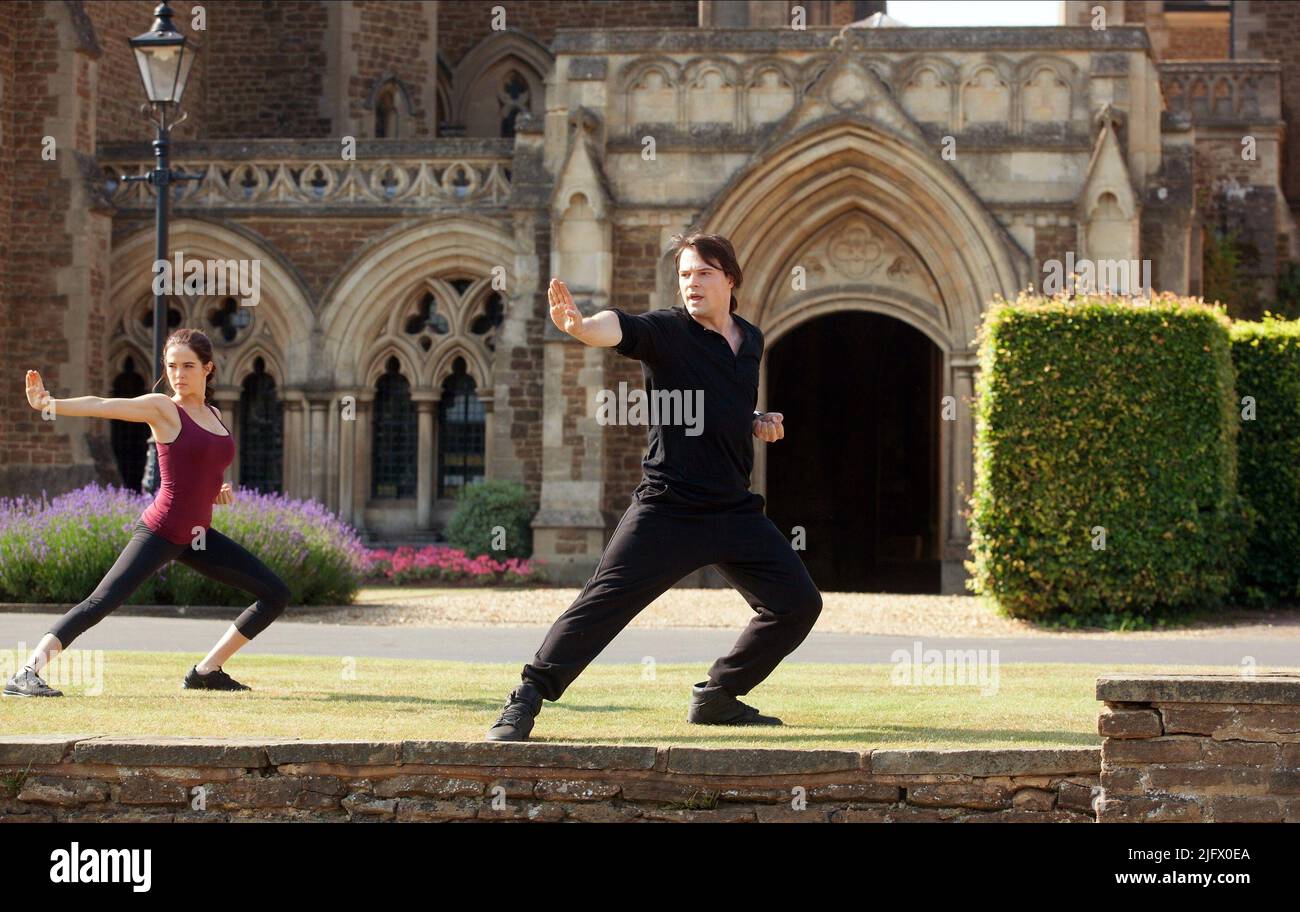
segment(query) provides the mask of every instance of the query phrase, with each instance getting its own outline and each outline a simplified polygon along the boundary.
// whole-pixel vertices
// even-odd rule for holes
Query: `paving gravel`
[[[823,592],[823,610],[815,628],[818,632],[957,637],[1064,637],[1093,636],[1107,638],[1300,637],[1300,606],[1270,611],[1229,611],[1211,620],[1195,622],[1174,630],[1115,632],[1100,630],[1048,631],[1027,622],[1002,616],[976,596],[956,596]],[[327,623],[435,627],[504,627],[548,625],[574,601],[581,590],[576,587],[481,588],[451,586],[432,588],[367,587],[360,592],[356,604],[299,616],[294,620]],[[735,628],[747,623],[753,612],[736,590],[673,588],[649,605],[629,626],[636,628]]]

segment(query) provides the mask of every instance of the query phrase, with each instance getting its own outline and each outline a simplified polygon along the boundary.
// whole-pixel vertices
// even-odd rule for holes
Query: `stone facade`
[[[478,411],[473,459],[484,477],[520,480],[538,501],[534,547],[566,583],[587,578],[637,479],[645,429],[597,424],[595,394],[640,382],[640,365],[561,336],[546,317],[546,280],[562,276],[584,310],[670,307],[676,291],[667,239],[692,227],[730,236],[746,272],[738,311],[767,337],[759,407],[787,413],[783,452],[758,444],[753,484],[779,525],[852,529],[808,544],[844,564],[864,555],[927,567],[924,589],[964,591],[976,329],[989,300],[1041,282],[1045,261],[1075,258],[1150,259],[1158,289],[1200,291],[1200,219],[1220,201],[1263,251],[1259,279],[1296,254],[1296,141],[1283,142],[1299,81],[1294,54],[1300,23],[1285,3],[1239,3],[1229,61],[1214,10],[1192,21],[1151,4],[1109,2],[1106,28],[1088,25],[1092,3],[1066,3],[1062,28],[846,28],[878,4],[810,1],[806,30],[767,20],[782,4],[630,0],[544,3],[233,2],[206,6],[206,29],[193,31],[191,4],[176,3],[177,21],[199,44],[172,166],[204,177],[174,190],[170,248],[192,258],[259,262],[262,300],[237,315],[220,295],[174,297],[172,319],[217,337],[217,401],[240,446],[232,482],[265,481],[293,496],[316,498],[371,537],[429,540],[453,511],[442,455],[449,445],[448,389]],[[57,398],[149,386],[152,191],[116,178],[148,167],[150,127],[136,109],[143,95],[124,38],[149,28],[149,2],[0,4],[0,136],[0,282],[0,376],[37,368]],[[126,444],[101,422],[64,417],[56,430],[29,409],[16,379],[0,389],[0,496],[59,491],[94,480],[121,484]],[[888,325],[919,355],[899,365],[877,404],[916,389],[925,411],[894,409],[860,442],[841,427],[868,379],[847,369],[801,390],[815,335],[830,325],[863,365],[886,362]],[[404,482],[377,466],[391,446],[416,466]],[[385,383],[401,387],[400,419],[378,405]],[[844,439],[829,456],[800,448],[809,439]],[[271,413],[282,445],[270,452],[261,437]],[[912,488],[893,483],[899,465],[917,466]],[[254,379],[276,411],[249,404]],[[1248,164],[1238,155],[1245,134],[1258,152]],[[836,462],[825,472],[802,471],[816,459]],[[41,157],[47,135],[59,154]]]

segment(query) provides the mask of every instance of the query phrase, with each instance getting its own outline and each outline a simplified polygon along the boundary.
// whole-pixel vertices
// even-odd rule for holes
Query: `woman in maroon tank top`
[[[36,371],[27,371],[28,404],[63,416],[94,416],[149,423],[158,449],[160,485],[154,500],[142,513],[125,548],[92,595],[65,614],[38,643],[27,664],[3,687],[5,696],[60,696],[61,692],[50,687],[38,676],[41,669],[78,636],[125,602],[146,579],[171,560],[179,561],[210,577],[249,592],[258,600],[241,614],[204,659],[192,668],[182,682],[182,689],[249,690],[224,672],[221,665],[283,612],[291,594],[289,588],[263,562],[210,525],[213,505],[233,503],[233,489],[221,479],[236,453],[232,435],[211,403],[214,365],[210,340],[199,330],[182,329],[170,336],[164,349],[166,375],[176,396],[151,393],[131,399],[78,398],[62,400],[51,399]]]

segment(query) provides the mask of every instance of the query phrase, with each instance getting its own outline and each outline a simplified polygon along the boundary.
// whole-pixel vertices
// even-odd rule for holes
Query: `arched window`
[[[416,495],[418,421],[411,395],[409,382],[401,373],[397,357],[390,357],[386,365],[386,371],[378,380],[373,404],[372,479],[371,497],[377,499],[391,499],[412,498]]]
[[[378,95],[375,105],[375,120],[374,137],[380,139],[400,139],[400,120],[397,102],[397,87],[389,83]]]
[[[517,70],[510,70],[503,80],[498,97],[501,107],[501,138],[511,138],[515,137],[515,123],[520,113],[528,110],[530,103],[528,83]]]
[[[274,377],[266,372],[264,360],[260,356],[254,360],[254,370],[244,380],[240,397],[239,425],[240,433],[240,462],[239,485],[266,493],[278,493],[282,491],[282,447],[283,435],[282,402],[278,399]]]
[[[150,434],[150,426],[144,423],[112,419],[110,423],[110,441],[122,486],[132,490],[140,489],[147,458],[147,444]],[[113,381],[111,396],[115,398],[134,398],[145,394],[148,390],[148,384],[145,378],[138,373],[133,358],[128,356],[124,361],[122,371]]]
[[[462,488],[484,477],[485,453],[485,410],[475,391],[475,381],[467,374],[464,358],[457,358],[453,365],[453,372],[444,383],[439,407],[438,446],[437,497],[452,497]]]

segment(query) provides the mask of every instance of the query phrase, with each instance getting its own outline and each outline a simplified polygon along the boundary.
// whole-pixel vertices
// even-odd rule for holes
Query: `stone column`
[[[337,499],[339,517],[344,522],[355,525],[355,505],[356,435],[358,404],[356,400],[357,390],[342,390],[336,411],[339,430],[339,463]],[[348,396],[353,397],[349,403],[342,400]]]
[[[435,393],[430,391],[412,393],[412,398],[416,405],[418,414],[417,481],[417,528],[421,530],[432,529],[432,521],[434,489],[434,417]]]
[[[956,420],[941,423],[941,429],[947,433],[946,464],[940,472],[946,480],[945,501],[945,542],[941,571],[941,594],[966,594],[965,582],[968,577],[963,561],[969,557],[970,535],[965,515],[973,487],[973,442],[974,426],[973,415],[974,379],[977,368],[974,353],[957,353],[950,357],[949,387],[945,394],[955,397]]]
[[[333,397],[327,405],[326,420],[326,459],[325,504],[331,510],[338,514],[340,505],[339,494],[340,452],[340,409],[338,399]]]
[[[227,471],[227,480],[237,489],[240,476],[242,440],[239,431],[239,392],[237,388],[230,389],[219,389],[214,392],[214,404],[222,413],[223,422],[230,431],[235,447],[235,453],[233,461]]]
[[[548,323],[545,335],[543,409],[543,478],[539,509],[531,524],[534,530],[534,555],[549,562],[548,573],[553,580],[569,583],[583,583],[595,568],[604,545],[606,520],[602,510],[604,429],[596,424],[594,413],[595,394],[604,384],[604,350],[583,345]],[[583,415],[569,415],[570,391],[575,385],[582,388]],[[581,438],[581,458],[577,460],[575,443],[565,437],[565,424],[571,423]],[[590,302],[578,302],[584,316],[590,315]]]
[[[371,485],[371,453],[373,444],[370,425],[372,404],[374,396],[373,390],[363,390],[356,393],[357,398],[354,439],[353,476],[353,525],[359,530],[365,528],[365,508],[369,497]]]
[[[287,496],[298,498],[307,496],[306,476],[303,470],[307,447],[304,414],[307,400],[301,390],[285,389],[282,397],[285,424],[283,453],[284,465],[284,491]]]
[[[308,447],[306,465],[306,477],[309,481],[306,494],[323,505],[326,501],[326,474],[328,455],[326,428],[328,401],[314,397],[308,404],[309,414]]]

